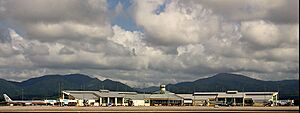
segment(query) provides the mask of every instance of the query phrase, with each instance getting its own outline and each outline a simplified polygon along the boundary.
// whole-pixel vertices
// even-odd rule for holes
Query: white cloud
[[[108,39],[115,43],[119,44],[126,48],[130,51],[131,51],[131,54],[134,54],[138,56],[148,56],[161,55],[163,54],[162,51],[161,51],[150,46],[146,44],[147,43],[143,41],[145,38],[143,33],[134,31],[135,32],[126,31],[121,28],[117,26],[115,26],[113,27],[114,33],[115,34],[112,38]]]
[[[172,44],[178,45],[192,43],[198,43],[202,41],[208,37],[212,37],[219,31],[219,27],[220,21],[218,17],[212,14],[210,10],[203,8],[201,4],[189,5],[182,4],[176,1],[171,2],[167,4],[165,10],[158,14],[155,12],[161,4],[162,6],[164,1],[137,1],[136,5],[135,14],[135,19],[138,25],[142,26],[149,37],[151,37],[149,40],[156,44],[169,45],[174,45]]]
[[[291,10],[285,6],[291,2],[276,0],[273,5],[267,0],[261,2],[252,0],[248,1],[230,0],[226,2],[207,1],[203,0],[199,1],[194,0],[190,1],[182,0],[167,1],[159,0],[135,1],[128,11],[133,11],[133,17],[136,24],[142,28],[138,31],[129,31],[117,25],[111,26],[105,1],[90,0],[86,2],[70,0],[56,1],[36,1],[31,4],[27,1],[0,1],[0,70],[1,78],[22,79],[45,74],[52,74],[83,73],[96,76],[100,78],[109,78],[126,82],[131,85],[154,85],[158,82],[166,84],[196,79],[222,72],[244,73],[250,76],[267,80],[277,80],[298,78],[299,72],[299,22],[292,20],[298,16],[287,19],[282,19],[277,15],[279,8]],[[115,10],[121,10],[120,2]],[[129,13],[124,10],[118,13]],[[274,20],[269,17],[278,17]]]
[[[36,0],[29,0],[23,1],[15,0],[11,0],[9,1],[5,1],[1,4],[6,10],[1,14],[4,14],[0,16],[6,16],[2,18],[10,19],[21,22],[23,22],[22,24],[41,22],[50,23],[57,23],[67,21],[72,21],[81,23],[86,23],[105,24],[106,22],[107,17],[103,16],[105,15],[107,10],[106,7],[106,1],[104,0],[89,0],[85,1],[63,0],[58,1],[46,0],[42,0],[44,1]]]
[[[299,1],[297,0],[228,0],[224,1],[216,0],[191,0],[189,1],[181,0],[182,3],[198,3],[202,4],[206,8],[212,9],[215,13],[224,17],[229,20],[236,21],[246,21],[261,20],[265,20],[267,19],[273,22],[286,23],[298,23],[299,21],[299,10],[295,10],[300,8],[299,7]]]
[[[63,54],[67,55],[74,54],[74,51],[69,48],[65,46],[66,47],[61,48],[59,52],[59,54]]]
[[[107,13],[106,2],[105,0],[90,0],[83,2],[84,1],[64,0],[57,1],[47,0],[40,1],[38,0],[28,0],[24,1],[13,0],[9,1],[3,2],[1,4],[6,10],[2,12],[0,16],[1,20],[8,23],[9,27],[17,27],[19,31],[23,32],[22,36],[24,35],[25,38],[47,42],[54,42],[60,40],[76,40],[81,41],[90,38],[101,38],[106,37],[111,35],[111,28],[110,23],[108,19]]]
[[[252,43],[249,45],[260,48],[274,47],[278,46],[281,41],[280,32],[279,28],[275,25],[264,21],[251,21],[249,22],[242,22],[241,25],[241,31],[245,40],[250,43]]]
[[[163,54],[163,56],[151,63],[151,69],[158,70],[165,72],[182,72],[197,75],[204,75],[222,72],[243,72],[245,71],[263,75],[268,75],[265,73],[286,72],[297,72],[293,74],[289,74],[289,76],[296,76],[298,72],[297,58],[299,58],[299,54],[295,51],[299,50],[297,40],[299,40],[299,28],[293,27],[299,24],[277,24],[270,21],[265,21],[260,19],[269,15],[269,10],[279,7],[283,4],[283,1],[276,1],[275,4],[265,7],[270,1],[265,1],[261,4],[254,1],[242,2],[254,8],[253,15],[244,16],[244,19],[234,17],[229,19],[221,15],[217,15],[202,5],[202,2],[192,1],[172,1],[165,3],[165,9],[157,14],[158,7],[162,6],[164,2],[151,1],[136,1],[135,16],[137,23],[144,27],[146,38],[144,40],[148,41],[154,45],[160,45],[166,48],[177,48],[176,54]],[[256,13],[259,10],[266,11]],[[243,12],[236,12],[237,15]],[[222,7],[230,8],[225,5]],[[233,0],[233,2],[241,3]],[[192,29],[194,28],[202,28],[200,29]],[[236,22],[233,20],[239,20]]]
[[[27,34],[29,38],[32,38],[38,40],[49,42],[49,41],[68,40],[74,40],[83,41],[100,38],[103,38],[111,35],[111,32],[110,25],[101,26],[93,25],[89,25],[77,23],[69,22],[65,22],[61,23],[57,23],[53,24],[47,23],[41,23],[31,24],[28,28]]]

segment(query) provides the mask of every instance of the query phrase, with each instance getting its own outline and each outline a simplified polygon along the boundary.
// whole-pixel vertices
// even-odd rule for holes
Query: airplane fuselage
[[[4,96],[6,103],[7,103],[11,105],[42,105],[53,104],[56,102],[53,100],[13,100],[8,97],[8,95],[4,94]]]
[[[10,101],[6,102],[9,104],[18,105],[45,105],[48,104],[44,101],[38,100],[40,101],[21,101],[17,100],[15,101]]]

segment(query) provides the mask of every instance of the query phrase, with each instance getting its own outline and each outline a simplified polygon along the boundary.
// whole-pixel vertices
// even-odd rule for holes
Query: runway
[[[216,108],[212,107],[187,106],[174,107],[174,106],[170,107],[166,106],[154,107],[155,106],[147,107],[122,107],[124,106],[116,107],[73,107],[67,106],[63,107],[51,106],[0,106],[0,112],[111,112],[126,113],[130,112],[139,113],[151,113],[155,112],[160,113],[171,112],[175,113],[176,112],[226,112],[245,113],[249,112],[254,113],[275,113],[273,112],[282,113],[299,113],[299,108],[298,106],[288,107],[220,107]]]

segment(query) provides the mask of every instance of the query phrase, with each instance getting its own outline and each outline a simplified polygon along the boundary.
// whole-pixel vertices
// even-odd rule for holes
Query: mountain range
[[[60,93],[58,93],[62,90],[94,90],[105,89],[113,91],[135,91],[134,89],[120,82],[107,79],[103,81],[100,80],[96,78],[92,78],[86,75],[80,74],[70,74],[68,75],[47,75],[35,78],[33,78],[20,82],[15,82],[9,81],[2,79],[0,79],[0,94],[6,93],[7,94],[13,98],[20,99],[21,99],[23,94],[23,99],[46,99],[50,98],[53,99],[58,97]],[[2,95],[0,98],[3,98]]]
[[[175,84],[171,84],[167,85],[167,89],[172,92],[172,91],[178,93],[189,93],[205,91],[224,92],[230,90],[235,90],[243,92],[260,91],[278,91],[281,98],[298,98],[299,96],[299,80],[293,80],[271,81],[264,81],[255,79],[241,75],[235,74],[224,73],[220,73],[218,74],[207,78],[201,79],[191,82],[183,82]]]
[[[47,75],[39,77],[29,79],[21,82],[17,82],[0,79],[0,93],[1,95],[5,93],[12,97],[14,99],[56,99],[59,95],[61,90],[94,90],[105,89],[113,91],[135,91],[139,92],[150,93],[154,91],[159,90],[159,86],[155,86],[144,88],[133,88],[127,85],[120,82],[107,79],[102,81],[96,78],[81,74],[70,74],[68,75]],[[279,91],[280,98],[285,99],[289,98],[292,99],[299,98],[299,80],[293,80],[271,81],[264,81],[247,77],[243,75],[234,74],[226,73],[220,73],[211,77],[200,79],[190,82],[182,82],[174,84],[169,84],[166,86],[167,90],[176,93],[189,93],[205,91],[225,91],[230,90],[245,91]],[[2,96],[0,96],[0,100],[4,100]]]

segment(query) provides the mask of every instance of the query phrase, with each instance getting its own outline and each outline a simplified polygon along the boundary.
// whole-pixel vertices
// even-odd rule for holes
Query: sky
[[[156,86],[158,84],[178,83],[184,81],[190,81],[211,76],[220,73],[233,73],[242,74],[257,79],[274,81],[292,79],[299,79],[299,0],[293,0],[166,0],[40,0],[0,0],[0,78],[9,80],[20,81],[35,77],[51,74],[61,74],[82,73],[101,80],[110,79],[122,82],[134,87]]]

